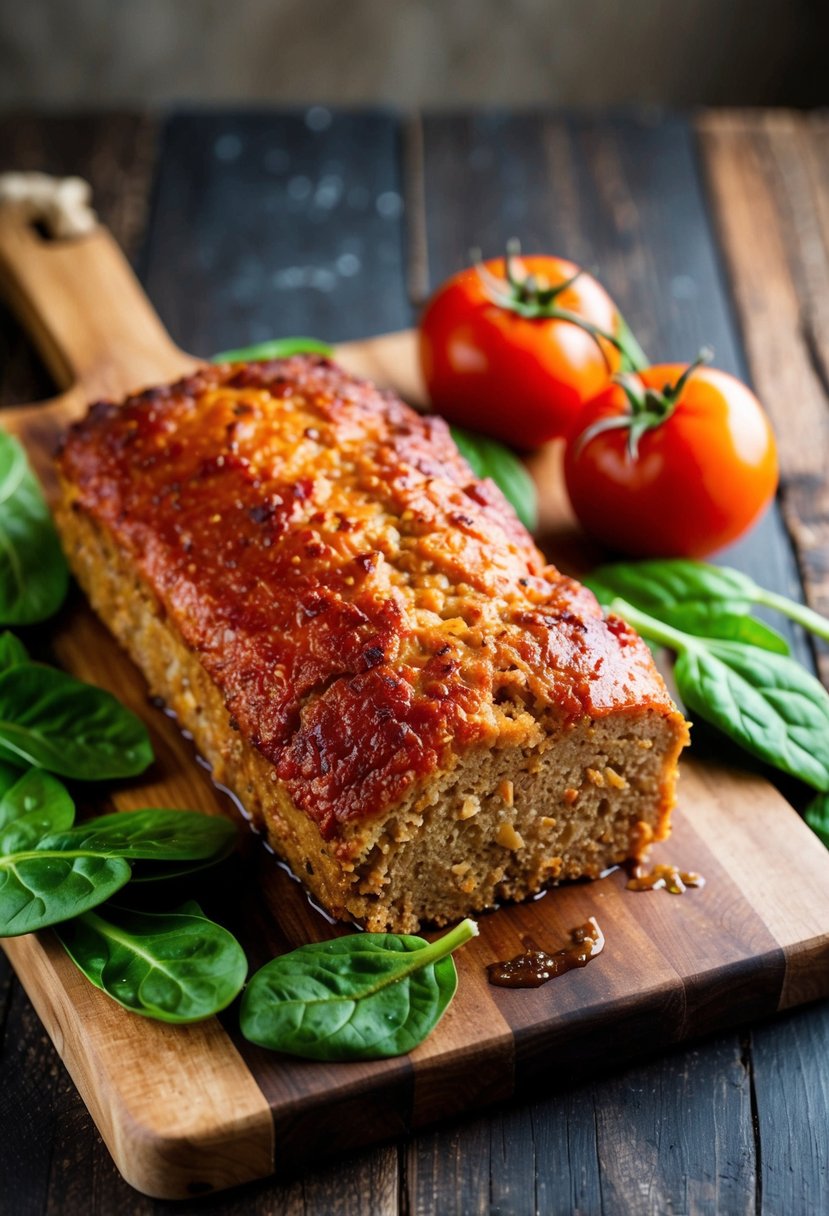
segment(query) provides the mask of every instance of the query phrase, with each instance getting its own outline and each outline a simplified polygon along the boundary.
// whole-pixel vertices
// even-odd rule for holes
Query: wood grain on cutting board
[[[409,1057],[373,1063],[330,1065],[286,1059],[241,1041],[230,1016],[185,1029],[160,1026],[122,1011],[80,977],[48,933],[4,944],[126,1178],[142,1191],[171,1198],[229,1185],[332,1151],[384,1138],[511,1094],[517,1085],[548,1073],[561,1076],[791,1005],[829,991],[829,856],[778,793],[760,777],[696,760],[684,763],[675,835],[658,853],[704,873],[708,885],[681,898],[628,893],[618,872],[595,884],[572,884],[526,904],[481,917],[481,937],[461,951],[459,994],[437,1031]],[[188,371],[194,362],[171,343],[106,231],[56,246],[0,215],[0,267],[65,393],[52,404],[6,412],[0,421],[19,434],[48,481],[48,453],[57,432],[95,396],[119,394]],[[149,709],[143,679],[83,604],[76,601],[61,619],[53,644],[58,658],[73,673],[111,689],[148,721],[158,759],[146,779],[109,794],[114,806],[190,805],[221,814],[227,805],[168,718]],[[259,881],[238,883],[228,915],[255,965],[278,951],[334,932],[269,856],[255,853],[250,861]],[[485,962],[517,952],[526,933],[553,947],[590,914],[598,917],[609,944],[591,967],[533,992],[498,990],[484,983]],[[412,335],[399,334],[340,347],[342,362],[419,397]],[[552,523],[566,528],[555,483],[543,502]]]

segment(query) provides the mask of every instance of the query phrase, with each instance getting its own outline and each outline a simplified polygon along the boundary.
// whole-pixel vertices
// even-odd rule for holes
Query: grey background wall
[[[191,101],[379,103],[438,106],[476,104],[765,103],[812,105],[829,101],[829,0],[27,0],[17,3],[0,4],[0,106],[97,107]]]

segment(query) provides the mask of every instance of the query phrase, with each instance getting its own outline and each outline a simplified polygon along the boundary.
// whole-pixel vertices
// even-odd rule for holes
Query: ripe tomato
[[[621,326],[616,306],[598,282],[569,261],[550,256],[508,256],[460,272],[442,286],[428,304],[420,322],[421,365],[433,407],[449,421],[528,450],[569,431],[578,409],[607,385],[620,364],[619,350],[595,330],[615,338]]]
[[[731,375],[698,364],[654,366],[609,387],[585,407],[570,437],[565,454],[565,479],[573,508],[584,529],[614,549],[635,556],[670,556],[703,557],[734,541],[754,522],[773,496],[779,479],[776,447],[769,420],[753,393]]]

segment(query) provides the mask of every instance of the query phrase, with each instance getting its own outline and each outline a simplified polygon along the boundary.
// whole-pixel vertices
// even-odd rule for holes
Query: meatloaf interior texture
[[[688,735],[644,644],[621,620],[604,617],[591,593],[547,564],[493,483],[476,481],[440,419],[419,416],[398,399],[316,357],[264,363],[210,367],[176,384],[143,392],[121,404],[99,403],[69,432],[58,458],[63,495],[56,516],[70,564],[93,606],[144,672],[153,693],[163,697],[213,768],[215,778],[233,790],[278,852],[333,914],[376,930],[413,931],[423,922],[442,924],[507,898],[524,898],[552,880],[596,875],[668,833],[678,755]]]

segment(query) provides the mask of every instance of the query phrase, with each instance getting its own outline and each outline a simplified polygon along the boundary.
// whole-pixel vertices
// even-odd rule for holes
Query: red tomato
[[[684,384],[678,384],[688,365],[660,365],[626,378],[657,425],[641,432],[635,457],[628,450],[630,427],[606,427],[608,420],[636,417],[630,401],[622,386],[613,384],[585,407],[568,443],[565,456],[565,479],[573,508],[584,529],[609,546],[630,555],[703,557],[729,544],[749,528],[774,495],[778,480],[776,447],[769,420],[752,392],[732,376],[706,367],[695,367]],[[679,389],[673,402],[669,385]],[[667,401],[664,420],[657,420]]]
[[[494,259],[455,275],[439,289],[427,306],[420,323],[420,362],[434,409],[451,422],[503,440],[519,448],[532,449],[550,438],[567,434],[580,407],[607,386],[611,374],[619,368],[620,356],[612,342],[596,337],[574,321],[560,316],[565,311],[615,338],[619,328],[619,312],[597,281],[567,260],[545,256],[517,257]]]

